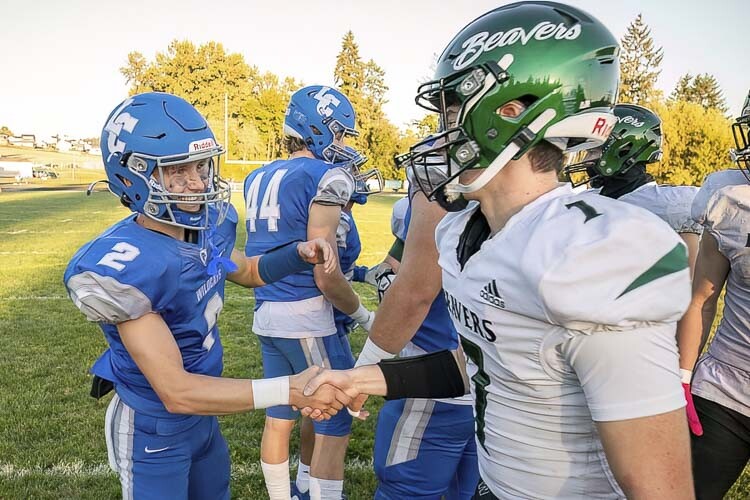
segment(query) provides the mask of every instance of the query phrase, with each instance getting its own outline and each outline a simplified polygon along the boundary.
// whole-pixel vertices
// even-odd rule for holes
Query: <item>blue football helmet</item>
[[[100,144],[109,188],[129,209],[158,221],[185,228],[202,230],[219,225],[228,212],[231,193],[230,184],[220,177],[218,160],[224,149],[216,143],[214,135],[203,116],[190,104],[182,98],[166,93],[150,92],[131,96],[121,103],[110,113],[102,132]],[[188,195],[171,192],[159,180],[165,178],[163,168],[208,159],[205,181],[207,185],[205,192]],[[196,211],[179,210],[178,205],[196,206]]]
[[[284,135],[300,138],[315,157],[329,163],[336,164],[352,161],[356,158],[351,153],[352,149],[334,144],[335,140],[346,136],[354,137],[358,135],[355,122],[356,118],[354,109],[346,96],[337,90],[326,86],[314,85],[300,89],[292,95],[286,113],[284,123]]]
[[[358,204],[363,205],[367,202],[367,197],[372,194],[376,194],[382,192],[384,183],[381,173],[375,168],[364,171],[360,168],[369,160],[366,156],[349,146],[345,146],[346,152],[352,156],[352,159],[339,163],[335,165],[344,168],[348,168],[354,179],[354,190],[350,199]]]

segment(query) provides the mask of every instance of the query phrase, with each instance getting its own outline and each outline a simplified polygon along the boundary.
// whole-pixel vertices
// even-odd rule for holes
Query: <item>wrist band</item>
[[[384,359],[393,359],[396,355],[384,350],[378,346],[368,337],[358,358],[355,364],[355,367],[363,365],[370,365],[375,364]]]
[[[681,382],[684,384],[689,384],[691,383],[692,375],[693,371],[685,369],[680,369],[681,378]]]
[[[282,405],[289,405],[289,376],[266,379],[258,379],[252,380],[253,396],[253,405],[254,409],[259,409]]]
[[[299,254],[297,247],[299,242],[295,241],[284,246],[273,250],[261,256],[258,262],[258,271],[261,278],[267,285],[290,275],[304,271],[311,270],[314,266],[304,261]]]
[[[354,321],[360,324],[366,323],[370,318],[370,310],[366,309],[361,303],[356,311],[349,315]]]

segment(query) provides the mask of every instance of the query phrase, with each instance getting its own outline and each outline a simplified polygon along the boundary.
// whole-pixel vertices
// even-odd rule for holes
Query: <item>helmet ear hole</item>
[[[632,143],[629,143],[624,145],[620,148],[618,152],[618,156],[619,158],[623,158],[625,157],[631,152],[632,148]]]
[[[322,133],[316,126],[312,125],[311,124],[310,128],[313,133],[314,134],[319,136],[323,135]]]

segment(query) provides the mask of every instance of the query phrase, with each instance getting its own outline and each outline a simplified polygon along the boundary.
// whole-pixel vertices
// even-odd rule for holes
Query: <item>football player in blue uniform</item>
[[[375,169],[372,177],[377,179],[377,187],[370,188],[364,179],[358,180],[355,184],[355,191],[349,203],[342,209],[340,222],[337,231],[337,238],[339,261],[342,271],[348,280],[355,282],[365,282],[375,285],[373,277],[376,273],[365,266],[355,265],[361,251],[361,241],[352,210],[354,204],[362,205],[366,204],[369,195],[380,192],[383,180]],[[309,498],[309,470],[314,448],[314,425],[310,419],[304,418],[300,426],[300,457],[298,465],[296,481],[291,485],[292,499],[305,500]],[[351,351],[348,336],[358,324],[350,317],[334,307],[334,320],[337,334],[344,348]],[[366,162],[365,156],[359,156],[355,163],[358,167]]]
[[[394,352],[406,357],[446,350],[456,350],[459,345],[458,336],[450,317],[441,288],[442,282],[434,236],[436,225],[447,212],[436,203],[431,203],[417,188],[417,183],[412,181],[409,196],[395,205],[391,225],[396,240],[377,274],[378,293],[382,302],[369,337],[357,361],[357,365],[368,364],[394,357]],[[431,498],[466,499],[473,495],[479,481],[471,396],[443,399],[406,399],[386,401],[379,413],[375,439],[374,462],[379,484],[375,495],[376,499]],[[402,335],[398,337],[393,332],[399,332],[400,323]]]
[[[108,117],[101,136],[102,151],[109,188],[133,213],[81,248],[71,260],[63,277],[70,297],[89,320],[99,323],[110,346],[91,369],[100,380],[111,381],[116,392],[107,409],[105,431],[110,465],[120,476],[123,498],[229,498],[229,454],[215,415],[242,412],[281,403],[309,406],[300,393],[305,381],[316,369],[300,376],[257,381],[221,378],[223,350],[216,321],[222,308],[226,278],[245,286],[258,286],[313,266],[307,263],[327,259],[329,269],[334,261],[330,245],[322,240],[292,244],[268,255],[249,259],[234,249],[237,214],[229,202],[230,186],[218,174],[218,158],[223,152],[203,117],[185,100],[166,93],[146,93],[130,97],[117,106]],[[335,401],[335,394],[331,392],[313,403],[318,410]],[[314,413],[323,418],[336,413],[335,407],[328,414]]]
[[[275,161],[253,172],[245,179],[246,221],[248,240],[245,250],[246,256],[255,256],[302,238],[323,238],[334,247],[342,209],[351,199],[355,181],[351,169],[337,164],[352,165],[356,155],[344,146],[346,137],[356,135],[354,110],[346,97],[336,89],[316,85],[302,88],[292,95],[286,114],[284,128],[286,148],[290,155],[288,159]],[[361,305],[359,298],[342,272],[337,260],[335,272],[328,274],[316,269],[295,274],[255,290],[256,301],[252,329],[260,338],[265,377],[277,377],[299,373],[313,365],[336,368],[352,367],[354,360],[348,345],[337,333],[332,310],[334,306],[368,330],[374,315]],[[315,423],[315,444],[310,466],[310,498],[341,498],[343,486],[344,460],[352,418],[345,412],[340,412],[337,417],[325,423]],[[289,441],[298,413],[288,404],[267,409],[261,452],[261,463],[270,499],[290,499]]]

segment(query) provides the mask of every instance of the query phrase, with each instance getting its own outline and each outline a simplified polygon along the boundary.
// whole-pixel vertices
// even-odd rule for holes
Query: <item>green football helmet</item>
[[[730,149],[730,155],[732,159],[743,172],[750,182],[750,91],[744,102],[740,116],[735,121],[732,128],[736,148]]]
[[[426,195],[450,209],[462,208],[451,205],[463,194],[480,189],[510,161],[521,157],[540,141],[545,140],[568,152],[599,146],[606,140],[615,122],[612,111],[617,95],[619,78],[618,41],[603,24],[582,10],[555,2],[525,1],[499,7],[474,20],[459,32],[439,57],[434,79],[420,86],[416,100],[418,105],[440,114],[441,132],[413,146],[405,159],[415,180]],[[496,110],[515,99],[527,107],[520,116],[513,118],[500,116]],[[458,174],[468,169],[485,169],[474,181],[467,185],[460,184]],[[443,162],[433,161],[437,155],[442,155]]]
[[[572,183],[576,186],[589,182],[603,181],[607,178],[621,176],[638,164],[647,164],[660,161],[662,157],[662,142],[661,119],[652,111],[644,107],[632,104],[617,104],[614,109],[616,124],[610,136],[601,148],[597,150],[591,150],[582,161],[569,164],[563,169],[563,173],[567,175],[586,172],[582,181]]]

